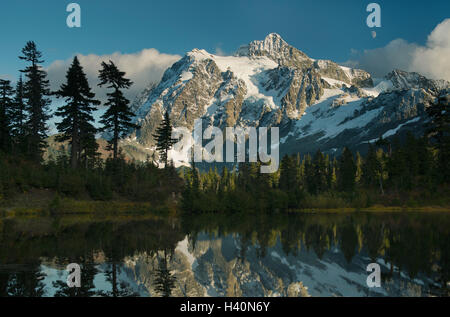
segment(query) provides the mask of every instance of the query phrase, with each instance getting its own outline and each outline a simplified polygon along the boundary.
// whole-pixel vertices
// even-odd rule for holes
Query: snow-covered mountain
[[[132,107],[136,114],[135,121],[142,127],[121,143],[128,154],[138,159],[145,159],[154,149],[155,142],[152,136],[162,119],[164,112],[168,111],[175,127],[185,127],[192,131],[195,119],[203,118],[204,128],[211,125],[221,128],[230,127],[280,127],[280,154],[299,152],[312,152],[318,149],[332,153],[338,152],[345,146],[360,148],[382,136],[387,137],[409,130],[420,133],[425,117],[425,109],[441,94],[448,94],[450,86],[448,81],[427,79],[419,74],[394,70],[381,80],[374,79],[365,71],[342,66],[332,61],[314,59],[285,42],[278,34],[271,33],[262,41],[255,41],[239,48],[233,56],[220,56],[211,54],[204,50],[194,49],[167,70],[159,84],[153,85],[140,96]],[[177,164],[184,164],[189,161],[189,157],[172,155]]]

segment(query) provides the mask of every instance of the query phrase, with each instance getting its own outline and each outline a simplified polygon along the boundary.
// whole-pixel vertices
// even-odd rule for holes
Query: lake
[[[165,218],[147,215],[100,216],[22,217],[0,219],[0,296],[31,296],[36,297],[59,296],[190,296],[241,296],[245,297],[290,296],[450,296],[450,216],[445,213],[356,213],[335,214],[261,215],[257,214],[237,215],[192,215],[175,218]],[[66,283],[68,274],[66,268],[72,262],[81,266],[81,288],[69,288]],[[370,273],[366,270],[369,263],[378,263],[381,269],[381,287],[368,288],[366,280]]]

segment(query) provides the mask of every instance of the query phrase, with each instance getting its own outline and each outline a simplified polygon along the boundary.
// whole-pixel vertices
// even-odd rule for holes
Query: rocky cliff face
[[[389,73],[385,78],[392,83],[393,88],[398,89],[420,89],[429,90],[436,93],[448,87],[449,83],[444,80],[432,80],[425,77],[417,73],[413,72],[407,72],[396,69]]]
[[[335,152],[346,146],[357,147],[381,136],[390,136],[408,128],[419,132],[417,128],[425,119],[424,110],[445,89],[449,87],[449,82],[428,79],[418,74],[394,70],[375,86],[370,74],[362,70],[347,68],[328,60],[315,60],[288,44],[278,34],[269,34],[264,40],[252,42],[238,49],[234,56],[218,56],[195,48],[166,71],[160,83],[151,87],[134,103],[135,121],[142,127],[121,143],[140,159],[153,152],[155,143],[152,135],[160,124],[164,112],[168,111],[175,126],[193,129],[195,119],[202,118],[207,126],[225,127],[248,126],[280,127],[281,144],[280,149],[282,153],[309,152],[317,150]]]

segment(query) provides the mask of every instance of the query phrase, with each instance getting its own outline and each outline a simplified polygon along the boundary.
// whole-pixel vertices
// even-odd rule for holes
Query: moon
[[[377,35],[376,31],[372,31],[371,34],[372,38],[375,39]]]

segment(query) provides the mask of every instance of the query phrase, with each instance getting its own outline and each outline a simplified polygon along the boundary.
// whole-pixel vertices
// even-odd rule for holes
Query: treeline
[[[106,111],[101,117],[100,128],[96,128],[93,113],[101,102],[95,98],[83,68],[76,56],[66,74],[66,80],[57,91],[50,91],[50,85],[45,71],[41,66],[44,61],[35,43],[29,41],[18,58],[27,63],[14,89],[9,80],[0,79],[0,199],[10,198],[16,193],[24,192],[32,188],[42,188],[55,190],[61,194],[77,198],[82,197],[105,200],[121,197],[135,200],[162,201],[174,192],[180,192],[182,184],[174,168],[165,160],[166,168],[162,171],[158,169],[154,161],[143,163],[127,162],[121,154],[118,141],[132,129],[138,128],[132,121],[133,114],[130,109],[130,102],[123,94],[133,84],[113,62],[102,62],[98,77],[100,86],[107,89]],[[69,142],[70,148],[68,156],[62,155],[52,161],[43,162],[43,154],[47,148],[48,129],[47,122],[53,115],[59,118],[56,127],[59,133],[55,139],[59,142]],[[105,161],[100,158],[99,146],[95,136],[101,132],[106,132],[111,136],[107,148],[113,154]],[[52,115],[49,108],[52,98],[62,99],[63,103]],[[163,122],[171,128],[170,122]],[[161,143],[165,137],[160,137]]]
[[[106,201],[111,200],[127,200],[143,202],[151,202],[157,204],[163,204],[176,193],[180,193],[183,188],[183,183],[174,167],[170,166],[165,169],[161,169],[151,162],[140,163],[128,162],[123,159],[116,159],[108,158],[100,165],[90,168],[81,168],[73,169],[70,165],[70,157],[62,155],[56,160],[38,164],[16,157],[0,155],[0,167],[2,171],[0,175],[0,198],[6,200],[14,198],[18,193],[26,193],[33,189],[50,190],[58,193],[59,198],[68,197],[77,199]]]
[[[345,147],[340,157],[333,157],[320,151],[312,155],[287,155],[282,159],[279,171],[273,174],[263,174],[259,173],[260,163],[241,163],[230,171],[225,167],[220,174],[217,169],[202,174],[195,168],[185,174],[186,188],[183,197],[183,208],[189,212],[244,212],[265,210],[270,212],[317,208],[317,209],[344,208],[368,208],[376,205],[413,207],[434,205],[445,206],[450,205],[449,184],[450,180],[449,121],[448,103],[442,98],[427,110],[430,118],[426,135],[419,139],[409,133],[403,143],[396,137],[392,143],[381,138],[375,144],[369,144],[367,153],[363,156],[358,153],[353,153]]]

